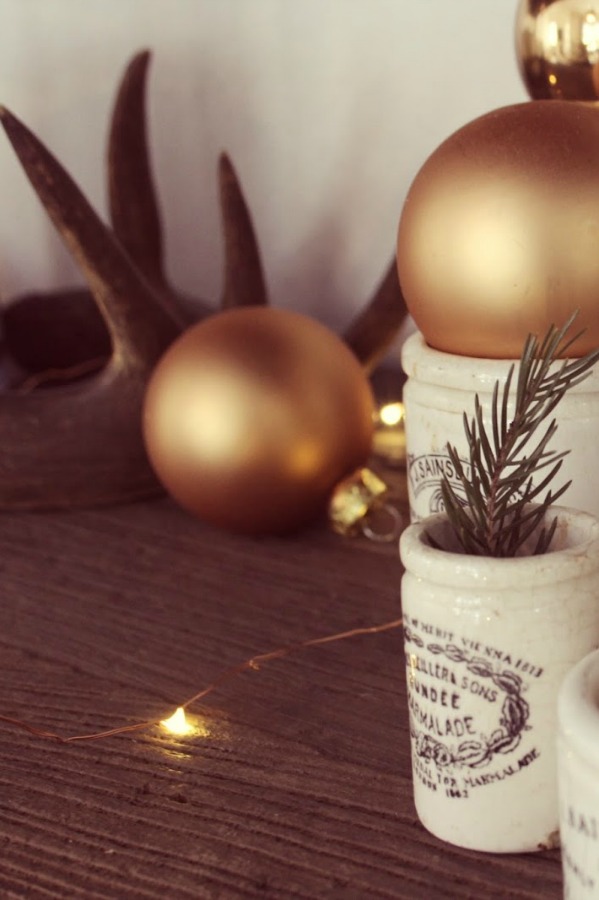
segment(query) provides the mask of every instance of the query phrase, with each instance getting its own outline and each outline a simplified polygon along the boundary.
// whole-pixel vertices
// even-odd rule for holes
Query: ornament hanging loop
[[[393,541],[398,538],[402,528],[403,522],[403,517],[396,507],[387,502],[379,505],[366,516],[361,523],[361,530],[364,536],[373,542],[386,543]]]

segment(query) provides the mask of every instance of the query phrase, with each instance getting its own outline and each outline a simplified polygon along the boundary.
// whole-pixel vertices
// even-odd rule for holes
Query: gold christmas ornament
[[[403,519],[397,507],[388,501],[389,487],[377,474],[368,468],[361,467],[337,484],[331,496],[328,508],[329,521],[333,530],[342,536],[353,537],[361,534],[373,541],[380,542],[387,542],[399,536]]]
[[[298,313],[265,307],[245,307],[218,313],[191,327],[168,349],[152,375],[145,398],[143,425],[147,452],[158,477],[179,505],[206,521],[229,530],[253,534],[283,533],[295,530],[324,512],[334,486],[368,459],[372,440],[374,402],[370,384],[357,359],[340,338],[315,320]]]
[[[516,52],[521,75],[532,99],[594,100],[599,99],[599,0],[521,0],[518,7],[516,22]]]
[[[599,111],[590,104],[557,100],[528,102],[495,110],[473,121],[451,135],[425,162],[410,187],[399,224],[397,256],[399,278],[408,308],[429,345],[442,351],[474,357],[517,358],[527,334],[546,332],[550,324],[564,322],[575,309],[581,310],[577,325],[587,330],[570,351],[580,356],[599,344]]]

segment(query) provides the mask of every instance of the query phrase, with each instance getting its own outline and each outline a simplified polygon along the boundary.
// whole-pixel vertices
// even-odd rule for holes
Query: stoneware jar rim
[[[486,584],[493,590],[516,589],[520,591],[528,585],[536,587],[548,583],[553,584],[597,570],[599,566],[599,520],[592,514],[566,507],[554,506],[548,511],[548,519],[558,516],[558,524],[554,541],[555,548],[543,555],[500,558],[478,556],[434,548],[426,542],[425,532],[449,526],[446,513],[438,513],[407,526],[400,538],[400,556],[406,572],[431,582],[458,587],[481,587]]]
[[[459,356],[434,349],[427,344],[421,332],[417,331],[409,336],[403,344],[401,354],[402,368],[407,377],[416,379],[423,384],[442,385],[446,388],[474,390],[483,393],[493,391],[496,382],[505,383],[510,366],[514,364],[517,368],[519,359],[512,360]],[[585,380],[571,389],[570,393],[588,393],[599,389],[599,367],[596,367]]]

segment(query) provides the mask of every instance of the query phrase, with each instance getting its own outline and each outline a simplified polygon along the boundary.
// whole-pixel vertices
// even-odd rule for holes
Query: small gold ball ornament
[[[519,0],[516,19],[516,53],[521,75],[532,99],[597,100],[599,96],[599,0]]]
[[[476,119],[454,133],[434,151],[417,174],[409,190],[399,224],[397,255],[399,277],[410,313],[428,344],[439,350],[467,356],[517,359],[528,333],[545,333],[551,324],[562,325],[576,308],[581,312],[576,325],[587,330],[569,352],[579,356],[599,345],[599,111],[586,103],[554,100],[529,102],[501,108]]]
[[[188,329],[167,351],[152,374],[145,400],[143,422],[147,452],[158,477],[177,503],[205,521],[232,531],[251,534],[280,534],[298,529],[322,513],[336,484],[365,462],[371,450],[374,402],[370,385],[357,359],[338,336],[324,326],[303,314],[264,307],[243,307],[216,314]]]

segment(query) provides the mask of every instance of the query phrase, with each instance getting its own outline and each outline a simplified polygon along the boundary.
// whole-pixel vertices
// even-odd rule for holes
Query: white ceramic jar
[[[492,852],[527,852],[556,845],[558,830],[556,747],[558,689],[568,669],[599,645],[599,520],[586,513],[555,507],[559,522],[550,553],[502,560],[431,548],[425,536],[430,532],[444,547],[450,530],[444,513],[410,525],[400,537],[400,553],[405,572],[401,585],[415,805],[421,822],[434,835],[457,846]]]
[[[442,510],[440,479],[446,473],[455,488],[457,484],[446,448],[448,442],[455,446],[462,457],[467,459],[467,447],[463,424],[463,413],[472,416],[474,409],[474,396],[478,393],[483,409],[489,411],[495,382],[504,385],[512,361],[463,357],[434,350],[427,345],[418,331],[406,340],[402,349],[402,365],[407,378],[404,391],[408,489],[411,518],[415,521]],[[550,446],[557,451],[570,451],[563,464],[556,485],[572,480],[570,488],[559,500],[566,505],[599,515],[599,469],[597,465],[599,442],[599,369],[595,369],[585,381],[568,392],[554,412],[559,426]]]
[[[564,896],[569,900],[597,900],[599,896],[599,651],[590,654],[577,664],[566,677],[560,690],[558,706],[559,727],[558,744],[558,774]]]

